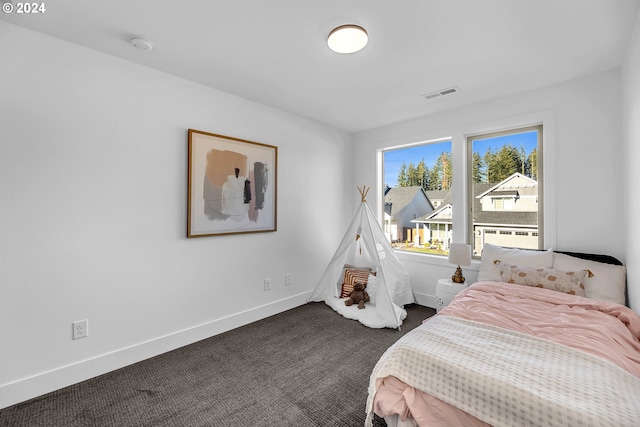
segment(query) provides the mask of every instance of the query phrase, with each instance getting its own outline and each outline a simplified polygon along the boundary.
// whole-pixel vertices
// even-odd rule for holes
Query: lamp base
[[[461,284],[465,282],[465,278],[462,274],[462,270],[461,270],[460,266],[458,266],[455,273],[451,278],[452,282]]]

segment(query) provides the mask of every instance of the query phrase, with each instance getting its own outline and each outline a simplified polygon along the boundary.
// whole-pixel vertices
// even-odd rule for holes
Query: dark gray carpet
[[[323,303],[311,303],[95,378],[10,407],[0,411],[0,426],[120,426],[363,426],[369,376],[376,362],[385,350],[405,333],[419,325],[426,318],[435,314],[435,310],[417,305],[406,306],[408,314],[401,331],[387,329],[370,329],[355,321],[343,318]],[[384,425],[384,421],[376,418],[375,425]]]

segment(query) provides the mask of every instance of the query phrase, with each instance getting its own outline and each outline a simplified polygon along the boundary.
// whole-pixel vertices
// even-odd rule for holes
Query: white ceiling
[[[229,0],[103,0],[45,0],[46,13],[36,15],[1,14],[0,19],[119,57],[349,131],[356,132],[616,68],[621,64],[640,5],[640,0]],[[326,37],[333,27],[350,23],[359,24],[367,29],[370,41],[363,51],[349,55],[336,54],[327,48]],[[154,42],[153,52],[135,50],[127,41],[133,36],[148,38]],[[422,95],[457,85],[461,92],[427,101]]]

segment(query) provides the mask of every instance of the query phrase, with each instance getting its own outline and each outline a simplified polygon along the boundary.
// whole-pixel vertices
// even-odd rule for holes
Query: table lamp
[[[465,282],[465,278],[462,274],[461,266],[467,266],[471,265],[471,246],[467,244],[457,243],[452,243],[449,249],[448,260],[450,264],[458,265],[455,273],[451,279],[454,283],[459,283],[461,284]]]

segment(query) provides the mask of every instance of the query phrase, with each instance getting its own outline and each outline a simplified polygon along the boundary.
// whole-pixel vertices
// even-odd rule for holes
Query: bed
[[[367,425],[371,426],[374,412],[391,427],[420,426],[640,426],[640,317],[626,305],[625,267],[617,260],[608,256],[503,248],[488,244],[483,251],[477,282],[458,294],[448,306],[400,339],[383,354],[371,373],[367,406]]]

